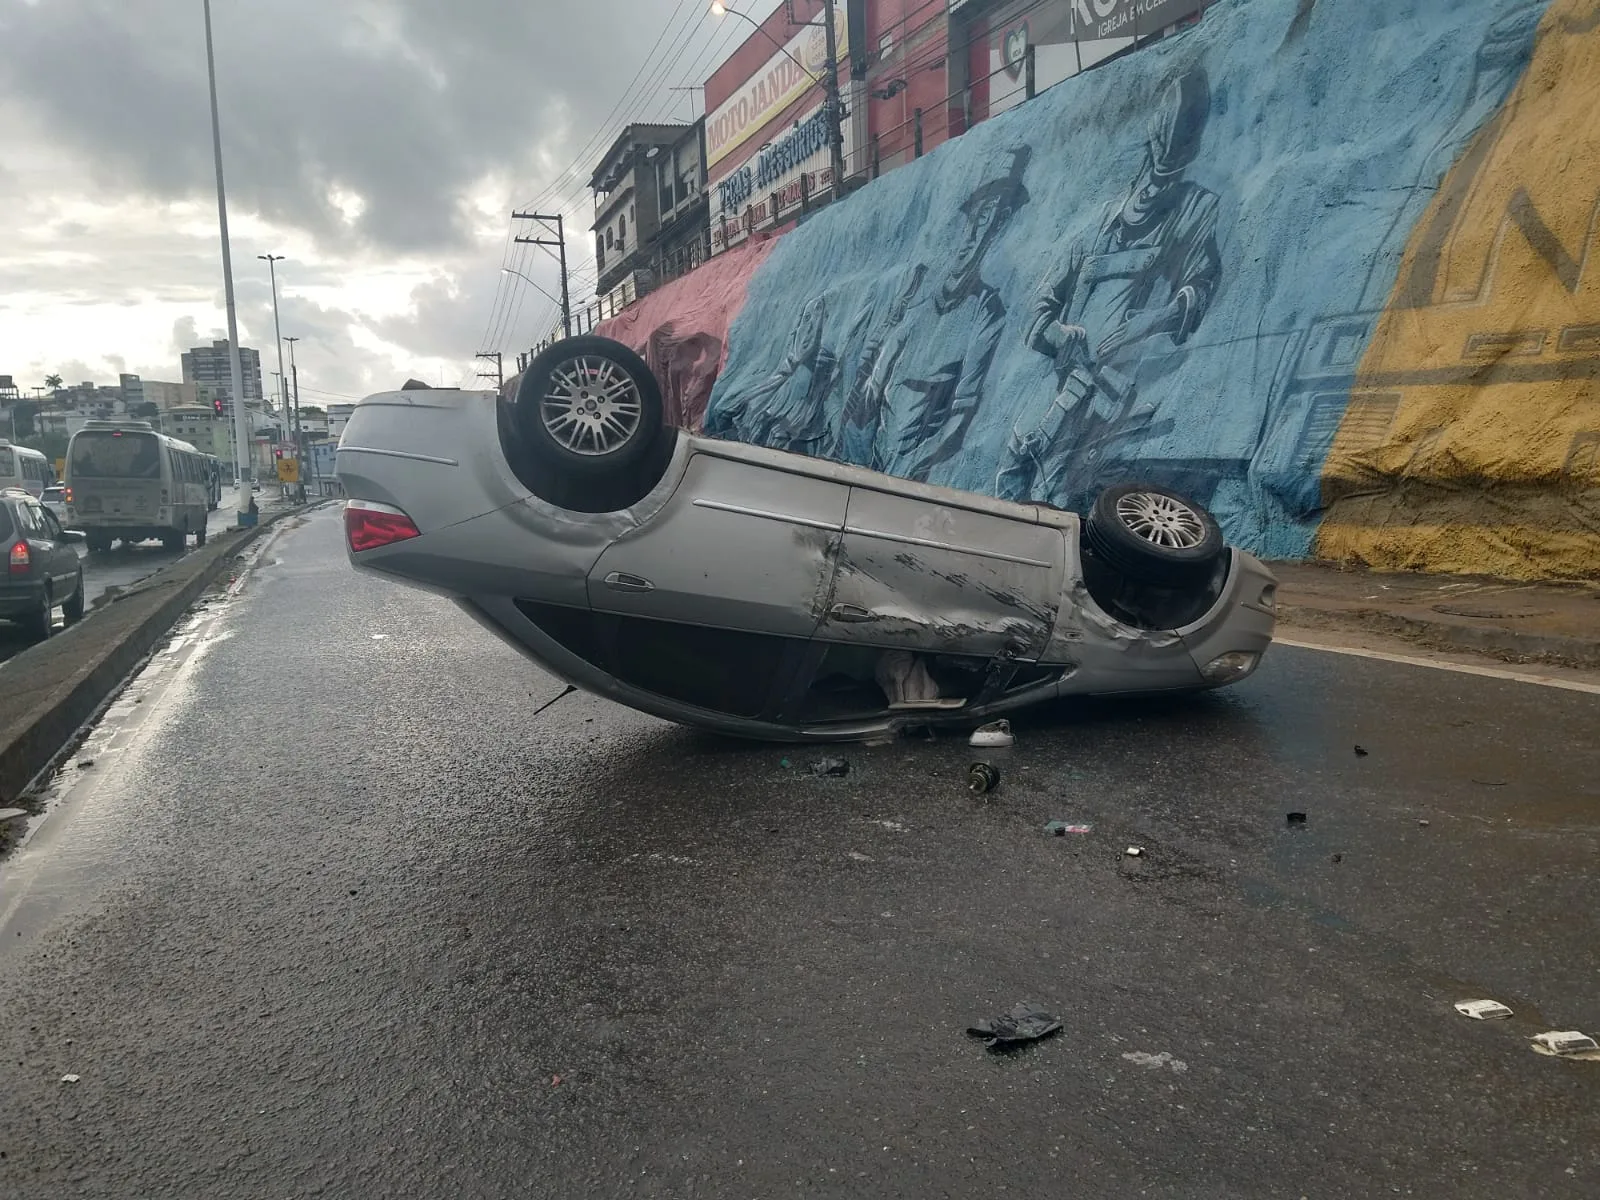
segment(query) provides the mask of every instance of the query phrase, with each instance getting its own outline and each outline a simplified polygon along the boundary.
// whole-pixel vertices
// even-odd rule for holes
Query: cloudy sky
[[[701,97],[671,87],[702,82],[750,28],[711,16],[699,0],[212,0],[240,340],[261,350],[264,373],[276,368],[266,252],[286,256],[278,266],[283,334],[297,336],[303,403],[362,395],[416,377],[449,385],[468,383],[478,349],[523,350],[549,330],[554,305],[500,268],[507,262],[559,295],[556,264],[536,248],[507,246],[513,207],[564,211],[574,249],[574,300],[592,295],[591,200],[584,186],[599,154],[628,120],[688,119]],[[0,369],[26,390],[56,372],[71,381],[114,382],[120,370],[176,381],[181,350],[226,334],[200,0],[0,0],[0,206],[10,235],[0,247]],[[762,18],[781,0],[745,0],[736,7]]]

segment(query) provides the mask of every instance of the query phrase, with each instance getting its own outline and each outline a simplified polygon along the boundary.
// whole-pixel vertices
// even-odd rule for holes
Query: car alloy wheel
[[[572,453],[588,456],[601,456],[614,453],[639,434],[644,405],[637,383],[625,370],[607,358],[585,355],[554,365],[540,405],[540,418],[551,439]]]
[[[1186,550],[1200,546],[1206,540],[1206,528],[1200,514],[1188,504],[1170,495],[1143,491],[1136,491],[1123,496],[1116,503],[1116,513],[1127,529],[1136,536],[1156,546]]]

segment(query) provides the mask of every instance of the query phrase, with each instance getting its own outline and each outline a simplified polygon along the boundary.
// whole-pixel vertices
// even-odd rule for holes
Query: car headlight
[[[1222,684],[1234,682],[1244,678],[1253,672],[1259,663],[1260,654],[1248,652],[1230,652],[1215,658],[1202,669],[1202,675],[1208,682]]]

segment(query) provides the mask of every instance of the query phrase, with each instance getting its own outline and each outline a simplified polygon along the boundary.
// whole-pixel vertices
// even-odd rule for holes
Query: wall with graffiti
[[[1067,81],[880,180],[781,238],[751,276],[704,419],[705,431],[1000,496],[1080,507],[1105,483],[1133,478],[1175,486],[1212,506],[1232,538],[1271,557],[1340,556],[1384,567],[1600,576],[1600,286],[1588,262],[1600,216],[1600,0],[1222,0],[1194,30]]]

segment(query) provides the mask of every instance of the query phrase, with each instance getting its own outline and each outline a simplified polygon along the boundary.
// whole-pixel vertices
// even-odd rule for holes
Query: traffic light
[[[213,405],[215,413],[221,416],[224,407],[222,399],[219,396],[218,398],[214,398]]]
[[[275,457],[280,460],[284,457],[282,447],[275,449]]]

